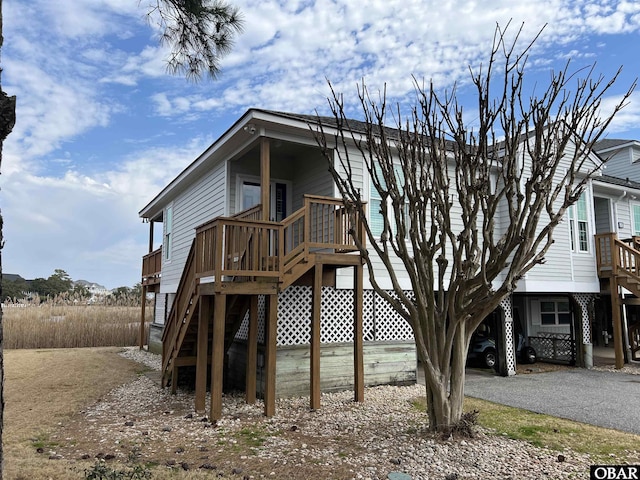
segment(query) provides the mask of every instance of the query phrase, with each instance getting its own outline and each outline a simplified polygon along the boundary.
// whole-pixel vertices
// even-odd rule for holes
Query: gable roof
[[[336,129],[340,126],[334,116],[320,116],[316,114],[302,114],[255,108],[250,108],[216,140],[190,164],[156,195],[139,213],[140,218],[153,219],[162,221],[163,207],[171,201],[177,194],[206,168],[230,154],[239,152],[244,148],[248,148],[255,137],[246,135],[248,127],[258,126],[262,131],[272,125],[277,125],[283,128],[287,127],[299,130],[309,131],[309,125],[315,125],[320,124],[331,129]],[[366,122],[347,118],[346,123],[353,133],[360,134],[365,134],[368,128]],[[383,127],[391,139],[400,130],[392,127]],[[595,164],[601,163],[601,159],[591,151],[588,155]],[[447,140],[446,144],[454,148],[453,140]],[[523,133],[521,140],[525,139],[531,133]],[[227,144],[235,143],[232,147]]]
[[[593,150],[600,154],[609,151],[633,146],[640,147],[640,142],[636,140],[624,139],[606,139],[596,142]]]

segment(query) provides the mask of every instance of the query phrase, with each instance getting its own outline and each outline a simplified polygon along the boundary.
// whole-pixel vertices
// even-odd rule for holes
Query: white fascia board
[[[619,194],[625,192],[634,192],[640,195],[640,189],[630,186],[625,186],[609,183],[599,180],[596,178],[592,178],[594,195],[595,197],[599,194]]]

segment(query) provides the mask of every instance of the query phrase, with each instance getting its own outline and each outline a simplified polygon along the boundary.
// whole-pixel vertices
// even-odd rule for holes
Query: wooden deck
[[[275,411],[275,362],[278,294],[304,276],[312,275],[313,293],[311,355],[311,407],[320,407],[319,357],[320,353],[320,293],[326,268],[354,267],[354,319],[354,384],[356,400],[362,400],[364,393],[362,346],[362,314],[363,264],[356,241],[364,243],[365,237],[361,220],[356,213],[347,211],[342,200],[306,195],[303,207],[281,222],[261,221],[260,205],[230,217],[219,217],[198,227],[163,333],[163,387],[170,382],[172,390],[176,389],[179,367],[196,365],[196,411],[204,411],[208,364],[212,365],[210,382],[212,394],[210,419],[221,418],[221,395],[224,358],[244,318],[249,314],[249,339],[247,343],[246,402],[254,403],[256,394],[257,327],[257,295],[266,295],[265,336],[265,415],[272,415]],[[159,285],[162,252],[158,250],[143,257],[143,286]]]

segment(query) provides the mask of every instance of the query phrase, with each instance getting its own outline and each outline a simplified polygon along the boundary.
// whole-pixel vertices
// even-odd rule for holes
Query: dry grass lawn
[[[80,349],[32,350],[5,350],[5,416],[4,433],[5,479],[61,479],[70,478],[70,465],[65,461],[49,461],[49,450],[55,450],[55,441],[51,438],[55,430],[86,405],[94,403],[113,388],[132,379],[141,368],[139,364],[125,359],[116,354],[119,348],[86,348]],[[78,478],[83,478],[83,466],[78,466]],[[36,453],[40,445],[45,453]]]
[[[146,367],[117,355],[119,347],[33,350],[5,350],[5,428],[4,432],[5,480],[48,479],[84,479],[86,470],[95,466],[95,453],[100,447],[102,438],[88,432],[87,417],[80,412],[95,404],[117,386],[133,381]],[[465,402],[466,409],[480,409],[480,424],[498,434],[563,451],[567,449],[588,454],[594,459],[618,463],[639,463],[638,436],[590,426],[467,398]],[[242,429],[229,437],[234,443],[211,445],[207,454],[213,463],[236,462],[240,459],[254,473],[264,474],[268,478],[312,478],[281,464],[278,477],[269,477],[270,463],[261,464],[247,453],[262,443],[262,437],[269,433],[257,424]],[[212,478],[212,472],[167,469],[161,461],[170,458],[176,446],[184,446],[187,453],[195,455],[194,463],[201,451],[187,444],[191,440],[181,437],[158,446],[164,457],[142,456],[146,452],[141,449],[141,465],[152,470],[154,479],[195,479]],[[126,416],[113,405],[113,415],[124,419],[118,424],[121,429]],[[73,451],[91,452],[90,458],[83,460]],[[172,415],[184,423],[184,412],[178,409]],[[158,418],[173,409],[161,404]],[[331,478],[353,478],[346,470]],[[423,407],[424,397],[415,399],[414,407]],[[358,449],[359,445],[340,445],[346,451]],[[307,443],[324,441],[310,437],[303,440]],[[297,431],[286,431],[283,435],[300,435]],[[65,453],[64,458],[56,459],[56,452]],[[104,440],[111,440],[108,434],[103,433]]]

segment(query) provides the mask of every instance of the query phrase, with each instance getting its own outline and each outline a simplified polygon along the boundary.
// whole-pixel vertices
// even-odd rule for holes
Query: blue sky
[[[110,288],[139,282],[142,257],[148,250],[148,226],[142,224],[136,214],[153,196],[250,107],[308,113],[326,108],[327,79],[350,101],[356,100],[356,85],[363,77],[372,89],[387,85],[387,93],[395,100],[407,99],[412,93],[412,76],[434,81],[440,89],[458,83],[462,100],[474,109],[468,86],[468,66],[485,61],[496,24],[525,24],[524,38],[531,38],[546,22],[547,26],[530,59],[528,76],[540,85],[549,80],[549,71],[562,67],[569,58],[576,69],[596,62],[596,72],[610,77],[621,65],[624,73],[605,103],[611,103],[640,73],[640,3],[619,1],[501,0],[488,1],[334,0],[240,0],[233,2],[244,13],[245,31],[237,39],[232,53],[224,59],[220,79],[195,84],[165,73],[166,51],[159,46],[154,23],[146,21],[146,0],[4,0],[3,89],[18,100],[16,126],[4,145],[0,202],[4,219],[3,271],[31,278],[49,276],[55,268],[64,268],[73,279],[93,280]],[[608,138],[640,139],[640,91],[610,128]]]

